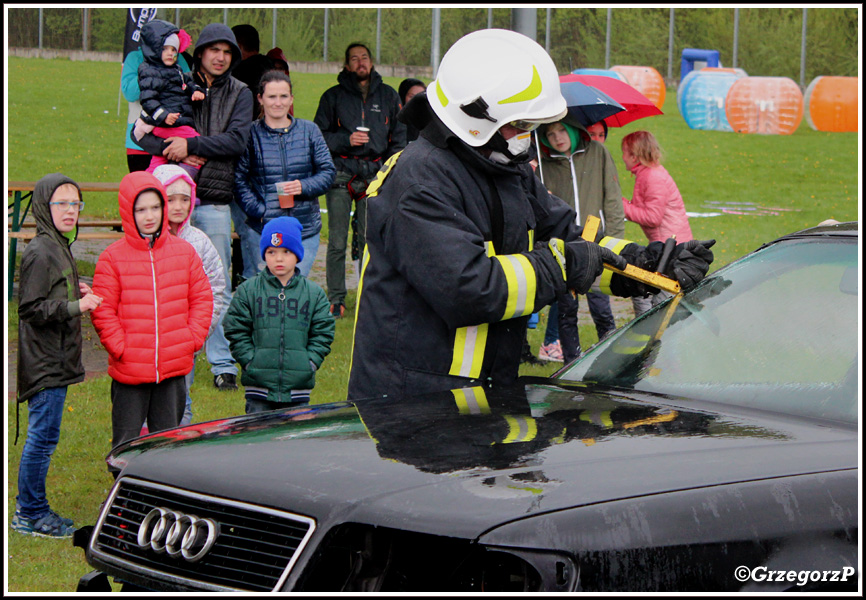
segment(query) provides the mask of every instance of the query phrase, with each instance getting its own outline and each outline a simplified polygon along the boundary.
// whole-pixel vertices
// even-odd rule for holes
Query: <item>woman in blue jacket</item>
[[[336,170],[326,143],[318,127],[312,122],[289,115],[293,100],[290,77],[280,71],[267,71],[259,82],[258,99],[262,107],[262,117],[252,123],[247,149],[238,162],[235,172],[235,194],[251,228],[260,236],[264,223],[281,216],[293,216],[303,225],[302,244],[308,258],[299,267],[304,277],[308,275],[317,254],[322,224],[318,197],[326,192],[335,180]],[[293,207],[281,207],[276,183],[284,183],[283,195],[292,196]],[[260,262],[256,270],[260,272],[264,266]]]

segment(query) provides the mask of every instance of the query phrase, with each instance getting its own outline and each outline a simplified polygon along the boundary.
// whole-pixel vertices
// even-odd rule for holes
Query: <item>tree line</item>
[[[376,8],[329,8],[328,13],[327,58],[324,54],[325,11],[321,8],[279,8],[277,14],[276,45],[282,48],[291,61],[342,61],[345,47],[356,40],[368,45],[381,64],[430,66],[431,62],[432,8],[382,8],[380,15]],[[737,40],[737,66],[753,76],[782,76],[800,80],[803,8],[739,8]],[[819,75],[856,76],[858,72],[858,7],[808,8],[806,44],[806,82]],[[609,65],[652,66],[665,76],[668,72],[670,8],[611,8]],[[605,68],[607,37],[607,8],[554,7],[550,9],[549,51],[562,74],[578,68]],[[47,8],[43,10],[42,48],[83,49],[98,51],[121,51],[127,9],[113,8]],[[734,8],[674,8],[673,77],[678,80],[680,58],[683,48],[719,50],[723,66],[733,66],[734,42]],[[511,8],[441,8],[440,57],[461,35],[487,27],[511,28]],[[38,8],[9,8],[7,15],[10,47],[38,47]],[[205,24],[224,21],[224,9],[196,7],[179,9],[159,9],[160,18],[175,22],[188,31],[194,40]],[[273,8],[229,8],[227,25],[250,23],[260,31],[263,52],[273,47]],[[538,43],[545,45],[547,33],[547,9],[538,8]],[[380,48],[376,48],[378,15],[381,19],[379,31]]]

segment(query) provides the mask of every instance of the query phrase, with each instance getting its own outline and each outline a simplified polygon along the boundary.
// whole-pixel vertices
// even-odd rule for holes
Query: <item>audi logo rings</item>
[[[158,507],[151,510],[145,517],[138,529],[137,542],[139,547],[144,549],[149,547],[158,554],[164,553],[173,558],[180,556],[188,562],[197,562],[207,554],[213,547],[219,534],[219,525],[211,518],[202,518],[163,508]]]

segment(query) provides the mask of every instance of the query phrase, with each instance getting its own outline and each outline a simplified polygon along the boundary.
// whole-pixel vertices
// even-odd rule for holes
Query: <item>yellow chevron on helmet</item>
[[[452,132],[469,145],[476,147],[484,145],[500,127],[510,122],[547,123],[559,120],[565,116],[567,108],[561,93],[558,73],[552,59],[538,43],[523,35],[512,31],[497,29],[487,29],[470,33],[459,40],[448,50],[441,61],[437,76],[427,97],[435,113]]]

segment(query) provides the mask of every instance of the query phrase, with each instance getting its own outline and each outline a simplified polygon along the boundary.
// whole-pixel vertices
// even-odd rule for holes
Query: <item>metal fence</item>
[[[341,61],[344,47],[358,40],[370,46],[376,64],[433,66],[434,74],[443,51],[468,32],[489,27],[511,28],[532,35],[549,51],[562,73],[578,68],[607,68],[617,64],[655,67],[672,84],[679,80],[680,57],[684,48],[718,49],[724,66],[741,67],[751,75],[787,76],[804,86],[816,75],[858,75],[859,6],[834,8],[483,8],[159,8],[159,17],[184,27],[194,39],[206,23],[252,24],[259,30],[263,52],[278,45],[292,61]],[[7,8],[8,47],[120,52],[127,8]]]

